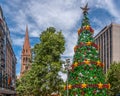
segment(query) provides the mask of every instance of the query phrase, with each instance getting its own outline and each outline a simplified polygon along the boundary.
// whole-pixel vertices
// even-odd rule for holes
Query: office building
[[[120,25],[118,24],[111,24],[105,27],[94,37],[95,39],[96,44],[98,44],[100,48],[99,51],[99,55],[101,60],[104,64],[104,72],[108,72],[106,71],[110,68],[110,64],[114,62],[114,61],[116,62],[120,62]]]

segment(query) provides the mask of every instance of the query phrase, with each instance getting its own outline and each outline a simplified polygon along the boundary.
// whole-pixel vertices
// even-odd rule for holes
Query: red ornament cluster
[[[90,31],[93,35],[94,31],[91,27],[91,26],[88,25],[83,27],[79,29],[78,30],[78,35],[85,30]]]
[[[89,45],[86,43],[80,42],[80,45],[76,45],[74,48],[74,52],[76,52],[77,49],[83,47],[83,46],[87,46]],[[92,42],[91,41],[91,45],[88,46],[93,46],[94,47],[98,50],[99,48],[100,47],[96,44]],[[88,43],[90,43],[89,41]]]

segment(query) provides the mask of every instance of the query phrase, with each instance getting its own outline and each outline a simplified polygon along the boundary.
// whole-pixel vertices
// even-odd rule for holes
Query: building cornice
[[[94,35],[95,40],[97,38],[102,34],[108,29],[111,27],[115,26],[120,27],[120,24],[112,23],[110,25],[106,26],[95,36]]]

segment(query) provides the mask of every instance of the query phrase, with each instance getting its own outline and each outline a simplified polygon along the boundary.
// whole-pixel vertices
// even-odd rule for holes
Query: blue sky
[[[87,1],[90,7],[89,16],[91,24],[91,25],[95,31],[96,35],[104,26],[108,25],[112,22],[114,22],[120,24],[120,10],[119,12],[120,6],[120,0],[0,0],[0,4],[3,10],[4,15],[9,28],[13,46],[13,48],[17,58],[17,65],[16,73],[19,74],[21,65],[20,66],[21,58],[21,52],[24,41],[24,38],[26,26],[28,24],[31,47],[33,47],[35,44],[39,42],[39,34],[48,27],[52,26],[56,28],[58,30],[62,30],[66,40],[66,45],[65,43],[66,48],[65,53],[64,51],[63,57],[72,57],[74,53],[73,49],[77,41],[77,31],[80,26],[82,17],[82,11],[80,7],[85,5]]]

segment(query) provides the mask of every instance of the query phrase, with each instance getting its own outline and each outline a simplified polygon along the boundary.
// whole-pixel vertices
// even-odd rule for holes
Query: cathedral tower
[[[22,51],[21,60],[21,69],[20,76],[21,76],[28,70],[29,70],[31,64],[30,63],[31,58],[32,54],[31,56],[31,51],[29,39],[28,30],[28,26],[26,26],[26,30],[25,39]]]

